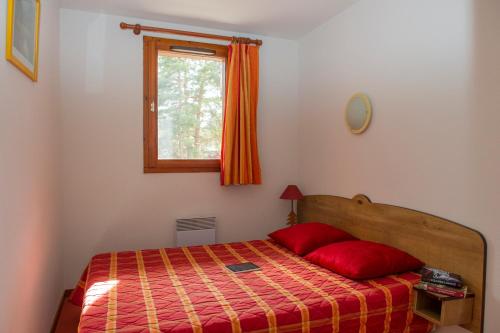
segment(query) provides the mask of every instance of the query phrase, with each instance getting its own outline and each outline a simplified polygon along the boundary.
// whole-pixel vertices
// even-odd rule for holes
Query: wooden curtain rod
[[[203,38],[222,40],[229,41],[237,41],[242,43],[255,44],[259,46],[262,45],[262,40],[257,39],[253,39],[242,37],[234,37],[203,33],[163,28],[154,27],[137,24],[133,25],[122,22],[120,24],[120,28],[124,30],[128,29],[133,30],[133,34],[139,35],[143,31],[148,31],[155,32],[172,34]]]

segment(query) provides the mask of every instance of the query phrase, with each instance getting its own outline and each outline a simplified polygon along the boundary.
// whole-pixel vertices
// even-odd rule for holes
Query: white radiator
[[[215,236],[216,226],[216,217],[206,217],[202,218],[176,219],[176,244],[178,247],[185,246],[190,246],[212,244],[216,242]]]

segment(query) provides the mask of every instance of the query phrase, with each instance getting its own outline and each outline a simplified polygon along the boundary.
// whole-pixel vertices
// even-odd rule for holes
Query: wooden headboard
[[[374,241],[390,245],[405,251],[424,261],[427,265],[458,273],[463,277],[465,282],[475,294],[472,323],[462,326],[473,333],[482,333],[483,329],[485,279],[486,259],[486,243],[484,237],[477,231],[451,221],[418,211],[385,204],[372,203],[369,198],[363,195],[358,195],[351,199],[326,195],[313,195],[304,197],[298,204],[298,217],[299,223],[315,221],[326,223],[336,226],[348,232],[361,239]]]

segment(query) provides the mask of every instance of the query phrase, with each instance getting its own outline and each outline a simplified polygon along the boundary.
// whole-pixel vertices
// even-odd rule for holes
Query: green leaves
[[[158,153],[160,159],[220,159],[220,151],[222,131],[222,119],[224,80],[224,62],[214,59],[173,55],[159,55],[158,60]]]

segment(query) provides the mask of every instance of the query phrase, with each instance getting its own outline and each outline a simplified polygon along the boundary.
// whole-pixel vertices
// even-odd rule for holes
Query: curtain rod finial
[[[128,26],[125,22],[121,22],[120,24],[120,28],[124,30],[125,29],[127,29],[127,25]]]

